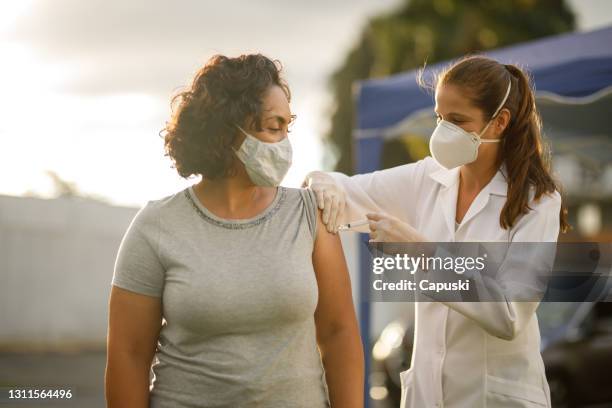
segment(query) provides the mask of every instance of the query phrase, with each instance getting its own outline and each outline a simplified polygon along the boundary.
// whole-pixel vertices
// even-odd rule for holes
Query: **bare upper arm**
[[[330,233],[325,228],[321,218],[321,211],[317,209],[317,225],[313,256],[313,264],[317,280],[319,292],[319,299],[315,315],[315,319],[317,326],[317,336],[320,338],[332,333],[336,330],[345,326],[356,324],[356,318],[353,304],[350,278],[339,235]]]
[[[116,353],[127,354],[145,359],[148,361],[152,360],[160,330],[162,317],[161,298],[144,295],[126,290],[113,285],[111,291],[109,305],[108,350],[109,355]]]

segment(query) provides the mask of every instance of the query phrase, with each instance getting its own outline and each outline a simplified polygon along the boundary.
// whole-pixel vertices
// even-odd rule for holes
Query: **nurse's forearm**
[[[344,210],[340,215],[339,223],[344,224],[355,221],[366,220],[365,214],[373,212],[380,212],[381,208],[373,200],[360,182],[361,180],[365,181],[364,175],[351,176],[338,172],[330,172],[326,173],[331,177],[338,187],[344,191],[345,195],[345,206]],[[366,232],[370,230],[366,227],[356,228],[355,231]]]
[[[340,329],[327,337],[319,340],[319,345],[326,376],[332,408],[348,408],[363,407],[364,379],[364,359],[363,350],[358,334],[352,328]]]
[[[471,320],[492,336],[506,340],[514,340],[526,326],[534,314],[537,307],[537,302],[533,306],[532,302],[514,302],[503,299],[508,299],[498,282],[490,280],[488,285],[483,284],[482,277],[476,273],[471,276],[470,283],[482,297],[480,301],[463,301],[460,292],[454,292],[455,301],[447,292],[438,293],[434,291],[422,291],[420,295],[443,304]],[[438,277],[431,280],[441,282],[447,279]]]
[[[489,334],[501,339],[510,341],[515,339],[525,328],[534,315],[537,308],[538,302],[508,302],[498,301],[496,302],[441,302],[457,312],[472,320]]]

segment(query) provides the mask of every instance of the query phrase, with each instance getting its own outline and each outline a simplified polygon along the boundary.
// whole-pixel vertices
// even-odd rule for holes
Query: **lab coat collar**
[[[502,164],[494,176],[485,188],[488,189],[488,193],[501,196],[507,196],[507,183],[506,179],[507,169],[505,163]],[[459,182],[459,167],[448,169],[442,167],[430,174],[431,178],[446,187],[452,187]]]
[[[507,196],[507,190],[508,186],[507,181],[507,169],[505,163],[502,164],[492,179],[489,184],[490,190],[489,189],[490,194],[493,194],[501,196]]]
[[[443,186],[440,192],[440,199],[446,222],[449,231],[454,240],[456,232],[472,218],[476,216],[488,203],[490,195],[507,196],[507,184],[505,175],[507,173],[505,164],[502,164],[494,176],[478,195],[463,218],[460,227],[455,232],[455,220],[457,199],[459,182],[459,167],[450,170],[442,168],[429,174],[431,178]]]
[[[431,178],[441,184],[445,187],[450,187],[459,181],[459,167],[456,167],[450,170],[442,167],[440,169],[430,174]]]

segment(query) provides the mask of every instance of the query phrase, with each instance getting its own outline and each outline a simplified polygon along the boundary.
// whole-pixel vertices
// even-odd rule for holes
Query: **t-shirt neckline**
[[[286,194],[285,187],[278,186],[275,196],[271,203],[261,212],[253,217],[241,219],[232,219],[220,217],[213,213],[201,203],[191,185],[184,190],[185,195],[202,218],[211,223],[219,226],[231,229],[239,229],[251,227],[260,224],[272,216],[279,208]]]

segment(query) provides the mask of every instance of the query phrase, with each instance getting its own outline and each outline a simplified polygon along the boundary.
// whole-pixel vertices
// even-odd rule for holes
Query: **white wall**
[[[137,209],[116,207],[93,201],[77,198],[43,199],[0,196],[0,348],[36,348],[47,349],[74,345],[104,347],[107,319],[107,304],[115,256],[123,233]]]

